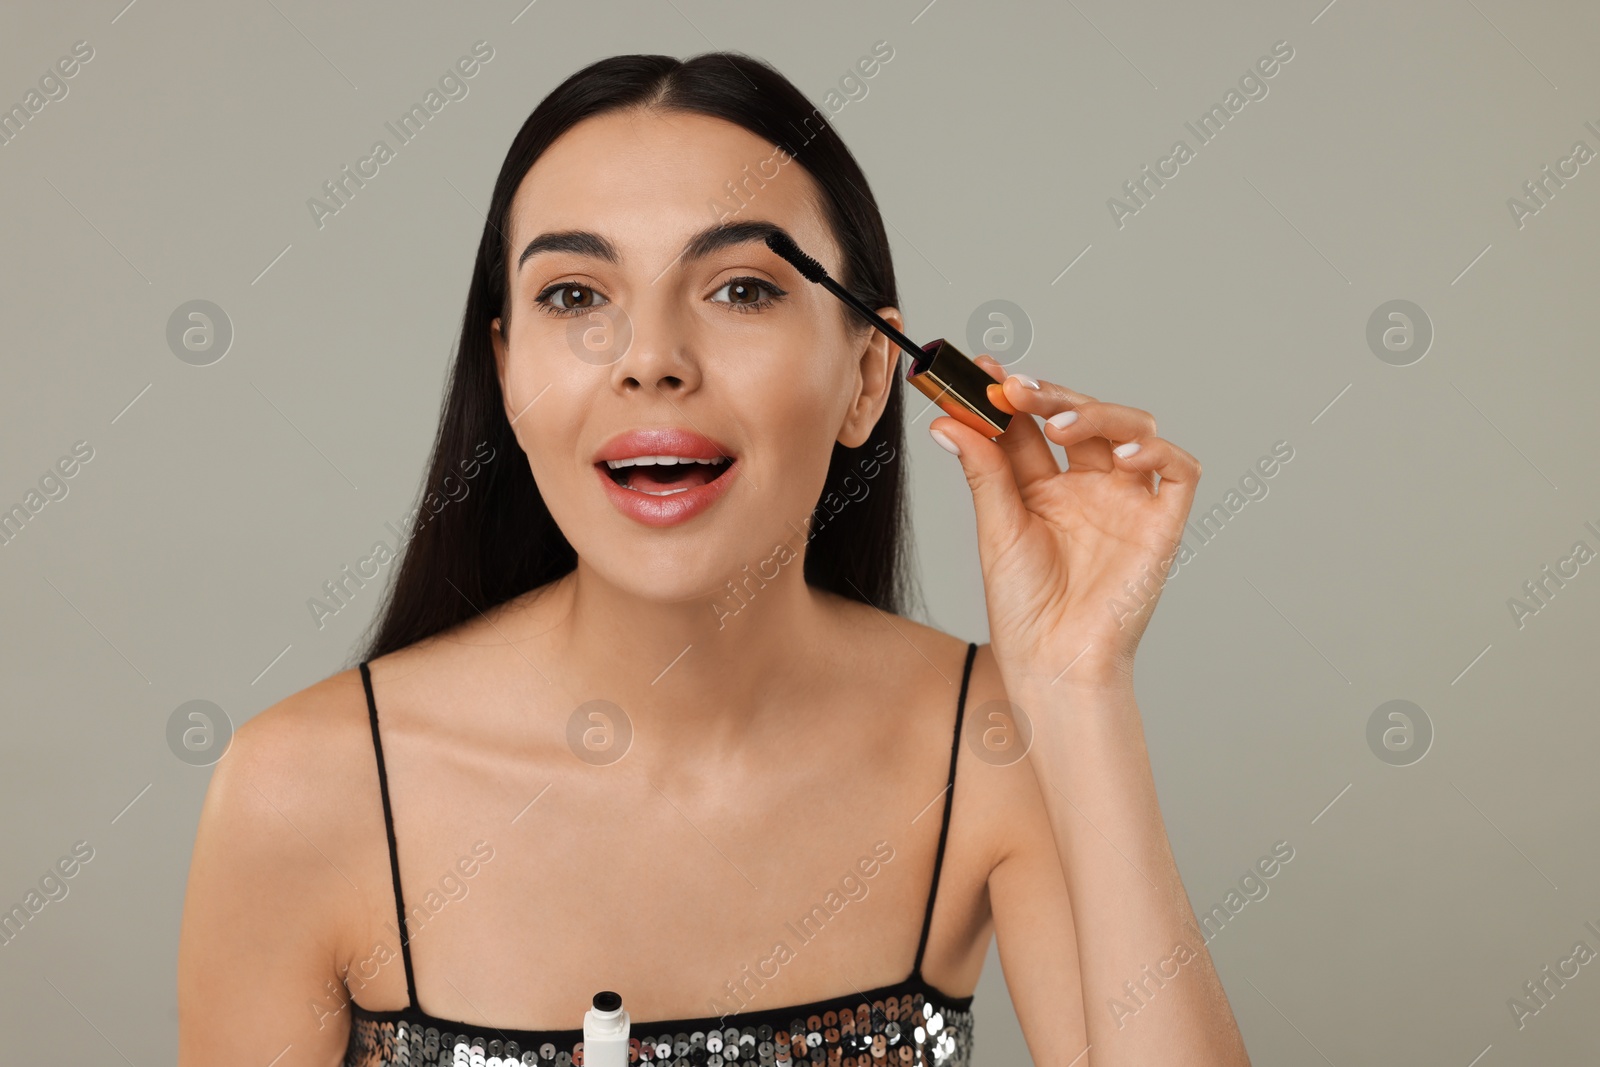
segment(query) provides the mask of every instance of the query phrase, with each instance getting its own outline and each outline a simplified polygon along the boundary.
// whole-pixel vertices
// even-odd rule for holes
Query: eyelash
[[[760,278],[743,276],[730,279],[719,290],[737,285],[754,286],[769,291],[773,296],[750,303],[738,304],[729,301],[716,301],[739,313],[751,313],[766,310],[788,294],[772,283]],[[546,301],[556,293],[570,289],[581,289],[597,292],[594,287],[577,283],[563,282],[548,287],[535,297],[535,304],[542,312],[558,317],[573,317],[594,309],[594,307],[564,308],[556,307]]]

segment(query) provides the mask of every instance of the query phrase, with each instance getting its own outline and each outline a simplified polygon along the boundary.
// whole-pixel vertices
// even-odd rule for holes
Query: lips
[[[667,526],[685,522],[709,508],[731,484],[737,459],[726,447],[696,432],[677,428],[631,430],[612,438],[597,451],[594,464],[606,495],[623,515],[649,526]]]
[[[671,427],[664,428],[631,430],[617,435],[607,441],[594,455],[595,462],[624,459],[648,455],[671,455],[700,459],[733,458],[733,454],[723,446],[697,432]]]

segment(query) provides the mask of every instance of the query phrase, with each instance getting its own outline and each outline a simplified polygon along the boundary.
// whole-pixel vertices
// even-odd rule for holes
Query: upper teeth
[[[609,469],[617,469],[637,465],[646,465],[692,463],[713,464],[722,462],[727,457],[720,457],[712,459],[695,458],[666,455],[652,455],[605,461]]]

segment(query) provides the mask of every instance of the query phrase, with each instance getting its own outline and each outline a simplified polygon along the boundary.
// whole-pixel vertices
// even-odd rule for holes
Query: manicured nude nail
[[[1049,417],[1046,421],[1055,428],[1063,429],[1069,426],[1078,419],[1079,413],[1075,410],[1068,410]]]
[[[1020,374],[1015,374],[1011,376],[1026,388],[1037,390],[1041,388],[1037,380],[1029,376]]]
[[[930,428],[929,432],[934,441],[947,451],[955,455],[959,456],[960,452],[959,448],[952,439],[939,430]]]
[[[1139,442],[1128,442],[1113,449],[1114,454],[1122,458],[1127,458],[1138,452],[1141,446]]]

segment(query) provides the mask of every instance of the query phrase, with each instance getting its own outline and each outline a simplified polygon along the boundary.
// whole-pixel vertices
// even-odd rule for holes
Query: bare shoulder
[[[974,822],[983,826],[990,846],[986,869],[990,871],[1019,849],[1031,847],[1049,827],[1042,786],[1027,755],[1034,725],[1027,712],[1009,699],[990,645],[985,643],[978,646],[969,685],[960,766],[965,775],[968,808]]]
[[[825,594],[829,599],[840,625],[842,642],[867,670],[887,683],[901,685],[917,677],[939,679],[951,685],[959,685],[967,640],[905,616],[885,611],[873,605],[833,594]]]
[[[377,775],[364,691],[358,669],[343,670],[280,700],[249,719],[236,732],[222,759],[215,766],[203,808],[195,856],[202,866],[233,879],[264,878],[273,884],[300,890],[343,887],[338,896],[354,886],[349,875],[370,838],[377,793]]]
[[[337,981],[370,931],[369,904],[387,883],[384,834],[375,762],[359,672],[346,669],[288,696],[243,723],[214,769],[199,821],[185,893],[178,959],[180,1063],[232,1062],[262,1044],[291,1045],[318,1062],[333,1062],[344,1043],[343,1030],[325,1025],[326,1017],[338,1014]]]
[[[240,727],[215,773],[211,789],[227,794],[258,792],[287,814],[312,814],[341,807],[371,765],[376,772],[365,692],[358,669],[347,669],[334,674],[284,698],[260,712]]]
[[[976,860],[985,876],[1016,851],[1030,849],[1050,833],[1043,791],[1027,757],[1033,723],[1009,699],[990,644],[979,643],[967,682],[957,757],[957,825],[983,853]],[[862,654],[898,667],[879,676],[886,685],[917,692],[912,677],[934,678],[924,691],[929,695],[910,714],[945,717],[961,682],[968,640],[909,618],[880,611],[870,605],[852,602],[845,611],[846,625]]]

